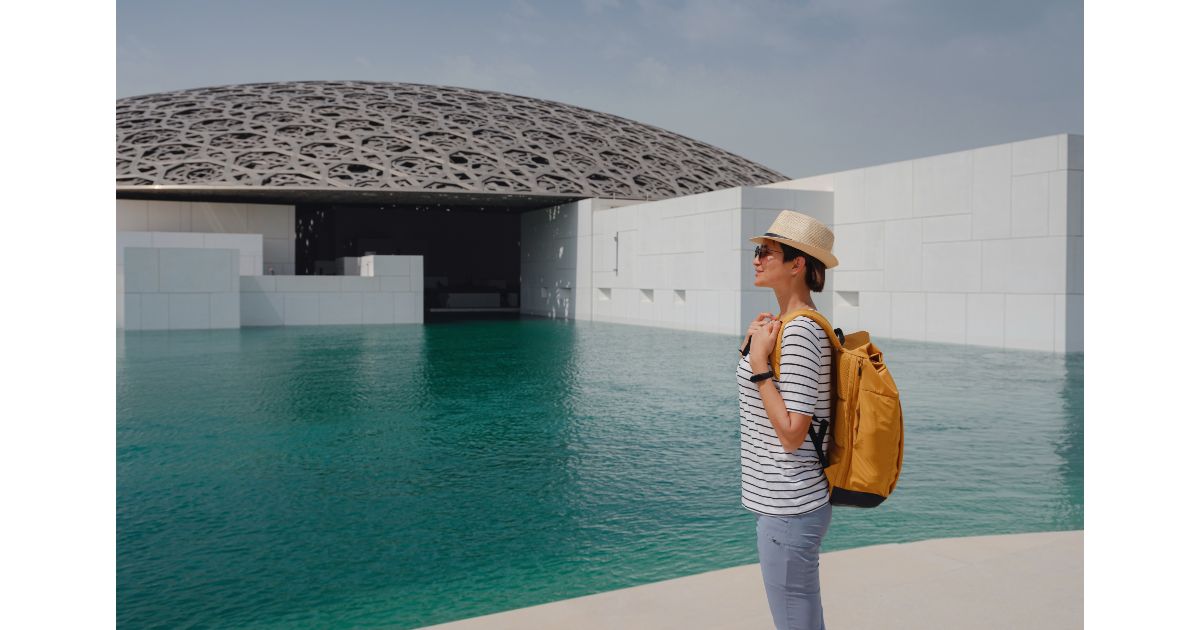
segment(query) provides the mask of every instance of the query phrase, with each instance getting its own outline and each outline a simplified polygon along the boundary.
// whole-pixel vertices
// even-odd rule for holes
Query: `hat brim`
[[[804,244],[776,235],[764,235],[750,238],[749,241],[761,245],[765,240],[769,240],[786,244],[811,256],[822,262],[828,269],[836,267],[839,261],[830,251],[818,249],[806,244]]]

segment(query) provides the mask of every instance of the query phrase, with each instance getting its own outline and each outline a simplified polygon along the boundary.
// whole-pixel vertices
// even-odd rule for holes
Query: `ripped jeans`
[[[825,630],[819,576],[819,553],[821,544],[830,524],[832,506],[827,504],[813,511],[799,516],[772,516],[756,514],[756,523],[759,559],[769,606],[776,628],[782,630]]]

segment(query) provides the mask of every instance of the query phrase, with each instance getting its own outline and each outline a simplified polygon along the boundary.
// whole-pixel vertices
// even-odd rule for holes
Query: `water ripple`
[[[734,337],[608,324],[521,320],[428,326],[291,328],[124,334],[117,363],[117,623],[134,627],[243,627],[264,628],[415,627],[756,561],[752,518],[739,504]],[[1079,528],[1083,522],[1083,358],[880,340],[903,395],[907,431],[905,469],[897,493],[876,510],[836,510],[825,550],[946,536]]]

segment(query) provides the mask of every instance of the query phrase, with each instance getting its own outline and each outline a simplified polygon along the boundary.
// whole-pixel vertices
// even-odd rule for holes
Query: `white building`
[[[753,286],[749,237],[763,232],[782,208],[804,212],[832,225],[839,262],[815,302],[843,330],[868,329],[877,337],[1058,352],[1083,350],[1083,137],[1065,134],[793,180],[703,143],[617,117],[534,99],[457,88],[344,82],[263,84],[188,91],[118,100],[117,326],[130,331],[285,325],[418,323],[450,314],[530,315],[635,324],[739,335],[758,312],[777,309],[772,292]]]

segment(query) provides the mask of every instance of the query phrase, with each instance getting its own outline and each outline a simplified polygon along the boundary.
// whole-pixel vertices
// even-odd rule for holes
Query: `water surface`
[[[117,342],[117,589],[119,625],[132,627],[415,627],[755,562],[754,518],[739,505],[736,337],[600,323],[525,319],[431,325],[244,329],[223,331],[118,333]],[[1076,529],[1083,527],[1083,357],[880,340],[901,390],[906,423],[906,464],[896,493],[876,510],[836,509],[824,550],[952,536]]]

